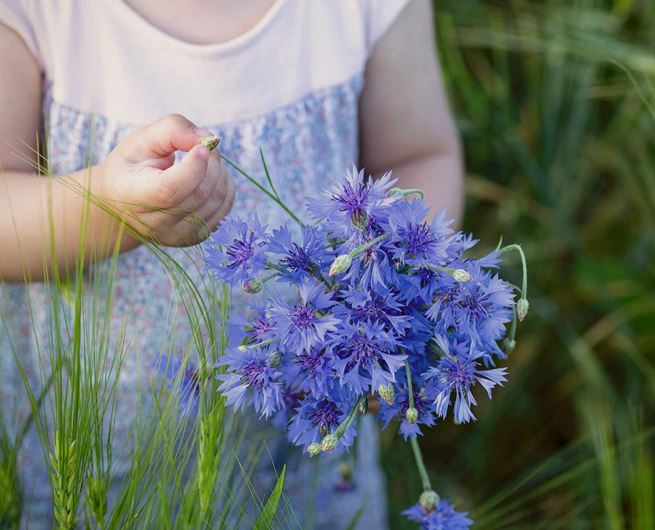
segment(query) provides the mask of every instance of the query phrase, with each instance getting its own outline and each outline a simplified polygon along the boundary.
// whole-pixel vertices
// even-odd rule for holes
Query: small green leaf
[[[253,527],[253,530],[262,530],[271,528],[273,519],[277,511],[283,487],[285,476],[286,466],[284,466],[275,486],[262,511],[259,515]]]

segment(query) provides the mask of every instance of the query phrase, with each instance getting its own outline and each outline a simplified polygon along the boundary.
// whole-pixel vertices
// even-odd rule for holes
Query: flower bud
[[[459,283],[463,283],[471,281],[472,278],[470,273],[464,269],[458,268],[453,271],[452,277]]]
[[[417,409],[413,407],[409,408],[408,408],[405,415],[407,420],[410,424],[416,424],[418,420],[419,414]]]
[[[209,151],[213,151],[219,144],[220,143],[220,139],[216,136],[212,134],[201,141],[200,144],[207,148]]]
[[[317,443],[312,443],[307,447],[307,451],[310,456],[315,456],[321,453],[322,449],[321,444]]]
[[[393,385],[390,384],[386,385],[380,385],[378,388],[378,392],[381,398],[388,404],[393,404],[395,397],[395,393]]]
[[[324,452],[329,452],[335,449],[338,443],[338,439],[336,435],[332,434],[329,434],[323,438],[321,445],[321,450]]]
[[[270,367],[275,368],[279,367],[282,361],[282,358],[279,351],[276,350],[276,351],[271,354],[269,359]]]
[[[329,272],[329,276],[332,277],[345,272],[348,271],[351,266],[352,262],[352,257],[348,254],[343,254],[336,257],[331,266]]]
[[[343,481],[344,480],[350,480],[352,476],[353,471],[352,467],[349,462],[342,461],[339,465],[339,473]]]
[[[246,293],[251,294],[256,294],[262,291],[263,285],[263,281],[256,279],[246,280],[243,285],[243,289]]]
[[[529,310],[529,301],[525,298],[520,298],[516,305],[517,314],[519,321],[523,321],[527,314]]]
[[[511,353],[515,348],[516,346],[516,341],[513,339],[506,339],[504,342],[505,349],[507,353]]]
[[[428,512],[436,508],[437,504],[438,504],[440,499],[437,493],[431,490],[426,490],[420,495],[419,500],[419,504]]]

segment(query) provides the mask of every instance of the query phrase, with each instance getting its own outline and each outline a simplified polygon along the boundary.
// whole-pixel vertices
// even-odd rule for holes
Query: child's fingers
[[[229,174],[224,167],[211,156],[208,166],[207,176],[203,181],[183,203],[178,206],[180,211],[189,213],[192,212],[197,216],[206,221],[212,217],[225,201],[227,197],[229,187],[232,183]]]
[[[146,126],[130,134],[121,144],[122,155],[132,162],[140,162],[154,158],[164,157],[178,150],[189,151],[203,139],[209,136],[209,132],[198,129],[190,120],[179,114],[171,114],[157,120]]]
[[[224,218],[228,215],[233,206],[236,196],[236,189],[232,180],[228,178],[226,184],[225,199],[220,204],[219,208],[207,220],[206,224],[210,232],[213,232]]]
[[[180,163],[175,165],[160,173],[158,177],[153,178],[151,184],[154,188],[152,192],[158,206],[168,208],[178,206],[194,192],[207,176],[210,153],[206,147],[197,145],[186,154]]]

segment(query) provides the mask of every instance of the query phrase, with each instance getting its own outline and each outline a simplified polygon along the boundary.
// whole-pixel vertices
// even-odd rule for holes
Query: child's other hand
[[[99,181],[94,182],[95,193],[119,213],[127,223],[148,239],[167,246],[187,246],[202,242],[230,211],[235,197],[235,187],[218,153],[218,149],[210,151],[199,143],[211,133],[197,129],[193,123],[180,115],[169,115],[131,133],[116,147],[99,167]],[[187,151],[182,161],[174,164],[176,150]]]

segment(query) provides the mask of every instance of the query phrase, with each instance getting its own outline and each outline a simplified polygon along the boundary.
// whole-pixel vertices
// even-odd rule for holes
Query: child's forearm
[[[421,189],[424,193],[425,204],[431,208],[430,217],[442,210],[447,210],[447,218],[454,220],[456,226],[460,226],[463,213],[463,182],[461,157],[458,150],[442,154],[437,154],[414,158],[393,167],[393,176],[398,178],[398,186],[407,189],[412,188]]]
[[[95,166],[64,177],[50,177],[15,171],[0,171],[0,239],[3,243],[0,255],[0,280],[11,282],[39,281],[51,276],[56,267],[60,276],[66,276],[73,272],[83,246],[85,261],[105,258],[111,254],[120,236],[120,251],[128,250],[137,246],[139,241],[122,229],[119,221],[85,196],[87,192],[93,195],[97,192],[97,187],[104,177],[101,166]]]

